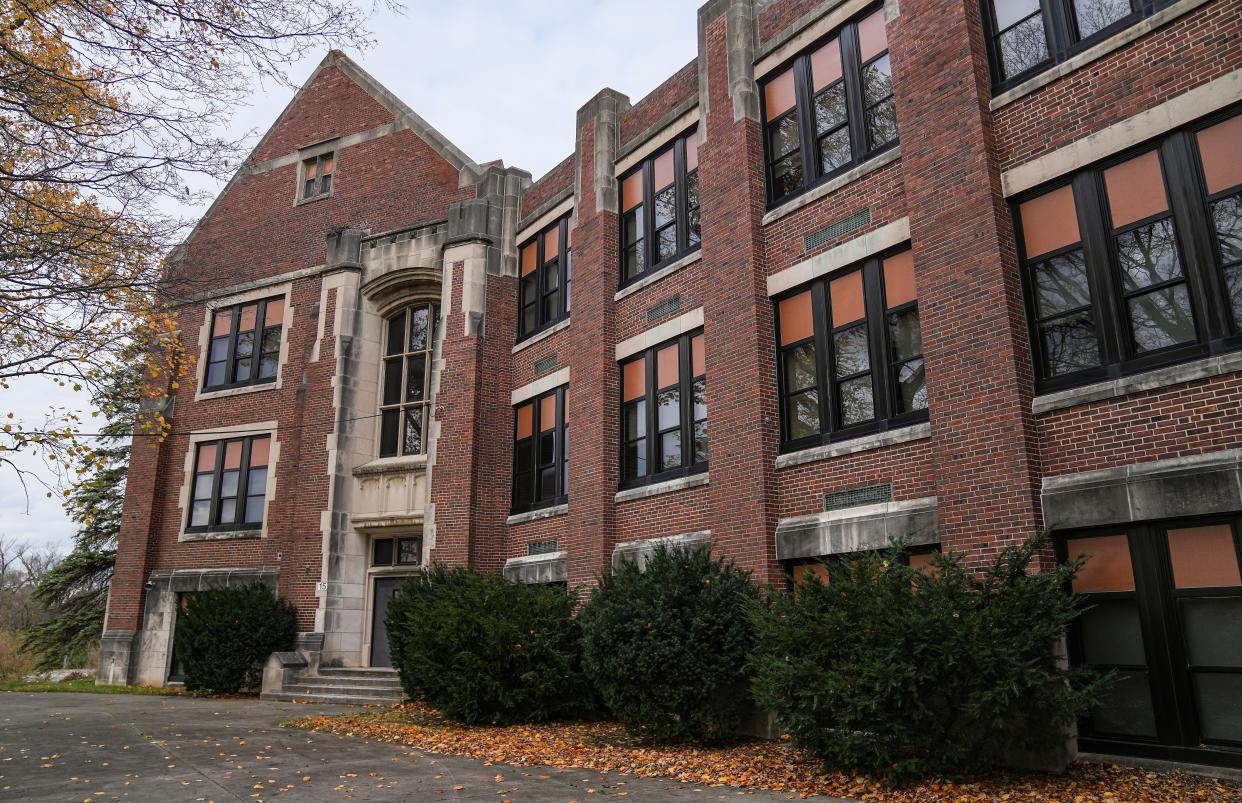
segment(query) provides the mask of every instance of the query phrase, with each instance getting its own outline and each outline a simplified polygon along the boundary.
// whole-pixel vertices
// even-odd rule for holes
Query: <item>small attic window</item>
[[[334,153],[330,152],[304,160],[302,166],[301,200],[308,200],[331,195],[332,177],[334,166]]]

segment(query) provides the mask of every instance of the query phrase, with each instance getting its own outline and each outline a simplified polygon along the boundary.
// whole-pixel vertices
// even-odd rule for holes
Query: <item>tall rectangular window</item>
[[[684,335],[621,363],[622,397],[622,485],[628,487],[704,471],[707,466],[707,416],[704,342],[702,332]]]
[[[519,326],[518,337],[519,341],[568,318],[571,310],[572,258],[572,223],[570,215],[566,215],[544,229],[519,249]]]
[[[621,226],[620,239],[622,286],[635,281],[648,272],[668,264],[698,248],[701,242],[698,172],[698,135],[696,130],[678,138],[664,150],[642,162],[621,179]]]
[[[195,452],[189,518],[186,531],[257,529],[262,526],[267,486],[267,473],[271,438],[267,435],[199,442]]]
[[[304,160],[302,164],[302,175],[301,200],[308,200],[329,195],[331,194],[334,165],[334,153],[328,153]]]
[[[1017,199],[1015,210],[1039,390],[1047,391],[1107,379],[1242,346],[1242,250],[1241,246],[1242,173],[1236,137],[1242,136],[1242,117],[1235,116],[1191,131],[1176,132],[1161,141],[1079,173],[1050,189],[1041,189]]]
[[[274,382],[278,372],[285,303],[283,295],[214,310],[211,320],[211,330],[203,382],[203,390],[215,390]]]
[[[762,84],[762,97],[769,201],[772,205],[809,189],[897,143],[897,132],[894,100],[883,8],[878,8],[849,23],[801,55]]]
[[[566,404],[566,388],[562,386],[518,405],[514,409],[514,459],[512,501],[512,513],[519,513],[564,503],[568,500],[568,468],[569,458],[568,431],[568,412]]]
[[[418,303],[401,310],[387,318],[380,413],[380,457],[425,454],[427,431],[430,422],[432,357],[438,318],[438,305],[431,303]]]
[[[778,366],[783,448],[792,449],[848,438],[926,419],[927,398],[917,294],[912,255],[908,248],[825,277],[781,297],[776,301],[779,356]]]
[[[982,16],[988,39],[994,86],[999,91],[1021,82],[1058,62],[1063,61],[1099,41],[1169,5],[1172,0],[1061,0],[1050,2],[1035,0],[982,0]]]

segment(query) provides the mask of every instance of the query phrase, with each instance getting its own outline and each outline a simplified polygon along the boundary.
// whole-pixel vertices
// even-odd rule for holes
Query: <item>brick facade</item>
[[[521,170],[474,163],[338,53],[326,59],[190,237],[176,270],[196,281],[179,310],[184,338],[205,326],[206,309],[265,282],[287,284],[293,313],[279,386],[217,398],[197,398],[194,383],[176,393],[175,435],[157,447],[135,449],[107,630],[135,635],[135,654],[154,636],[142,582],[154,571],[277,566],[280,592],[297,605],[303,630],[330,632],[324,659],[366,665],[370,604],[369,538],[420,536],[424,559],[497,571],[538,542],[554,541],[571,587],[590,586],[621,545],[662,536],[709,533],[712,547],[770,583],[782,583],[795,531],[832,526],[823,494],[890,485],[892,504],[857,514],[883,528],[906,505],[933,512],[932,540],[978,564],[1063,516],[1048,507],[1048,492],[1084,472],[1125,472],[1134,465],[1233,453],[1242,441],[1242,365],[1228,354],[1143,377],[1056,394],[1038,394],[1011,202],[1014,196],[1242,101],[1242,8],[1228,0],[1178,0],[1152,25],[1122,31],[1069,66],[1002,93],[993,92],[978,0],[903,0],[899,3],[712,0],[699,11],[699,56],[638,103],[606,89],[578,110],[574,152],[535,183]],[[927,421],[799,450],[782,449],[775,296],[904,246],[912,251],[927,377]],[[900,145],[859,164],[842,178],[774,207],[768,202],[761,83],[839,23],[884,8]],[[617,349],[660,326],[701,319],[707,380],[708,471],[635,490],[621,484],[621,376]],[[697,124],[702,243],[698,253],[629,287],[619,288],[621,203],[617,177],[662,143]],[[187,542],[184,538],[187,439],[194,431],[273,420],[281,450],[262,538]],[[406,298],[438,299],[442,314],[435,346],[432,416],[423,455],[381,459],[375,435],[384,321]],[[510,516],[514,453],[513,396],[547,391],[551,376],[565,377],[570,456],[567,504]],[[520,247],[554,215],[571,214],[574,289],[569,320],[516,346]],[[339,137],[334,193],[320,202],[294,203],[300,156]]]

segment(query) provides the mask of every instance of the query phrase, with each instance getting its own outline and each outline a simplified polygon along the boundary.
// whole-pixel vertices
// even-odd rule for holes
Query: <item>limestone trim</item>
[[[512,526],[545,519],[552,518],[568,514],[568,503],[561,504],[542,508],[508,516],[506,520],[506,525]]]
[[[1043,478],[1041,499],[1045,523],[1049,528],[1061,530],[1235,512],[1242,509],[1242,449],[1236,448],[1198,455],[1160,460]]]
[[[233,295],[220,297],[213,303],[204,305],[202,322],[199,329],[198,350],[198,360],[195,369],[194,385],[195,389],[194,401],[224,398],[282,388],[284,371],[288,359],[291,337],[294,331],[295,311],[292,296],[292,281],[280,284],[268,285]],[[205,390],[204,385],[213,316],[216,310],[273,296],[282,296],[284,301],[281,342],[275,381],[218,390]]]
[[[1176,365],[1035,397],[1032,402],[1032,412],[1037,415],[1092,402],[1116,398],[1225,374],[1242,371],[1242,351],[1216,355],[1186,363]]]
[[[900,144],[864,162],[835,178],[787,201],[764,214],[761,223],[765,226],[777,221],[900,159],[901,155],[901,148]]]
[[[511,354],[516,354],[534,344],[540,342],[569,327],[571,320],[570,318],[566,318],[551,327],[529,337],[514,345],[511,349]]]
[[[645,132],[634,139],[632,145],[628,143],[615,163],[615,172],[617,176],[627,171],[670,143],[686,129],[699,124],[700,112],[696,101],[694,105],[657,131],[652,132],[643,139]]]
[[[550,553],[516,557],[507,559],[503,567],[502,573],[509,580],[527,584],[541,584],[568,581],[567,550]]]
[[[618,290],[614,295],[614,301],[618,301],[658,282],[701,260],[702,252],[701,248],[647,275],[643,278]]]
[[[511,391],[511,405],[515,406],[527,400],[553,389],[569,383],[570,379],[570,368],[567,366]]]
[[[262,526],[257,530],[245,530],[248,538],[266,538],[268,533],[269,515],[272,502],[276,497],[278,488],[277,469],[280,457],[280,446],[278,421],[268,421],[214,428],[190,433],[189,440],[183,460],[183,482],[178,492],[177,503],[179,522],[178,542],[190,542],[212,540],[219,538],[238,538],[241,531],[220,531],[204,533],[187,533],[189,504],[194,477],[194,461],[198,443],[219,440],[246,435],[269,435],[270,443]]]
[[[537,234],[554,221],[574,210],[574,196],[570,194],[531,222],[521,227],[515,235],[514,243],[518,245]]]
[[[1179,128],[1242,99],[1242,68],[1199,86],[1160,104],[1055,150],[1005,171],[1001,177],[1003,193],[1008,198],[1064,175],[1074,172],[1143,142]]]
[[[341,269],[340,266],[329,266],[322,264],[314,266],[239,283],[198,293],[185,295],[173,305],[174,309],[201,302],[230,297],[260,288],[267,288]]]
[[[846,267],[910,240],[910,222],[908,217],[903,217],[769,276],[767,280],[767,290],[770,297],[802,285],[816,278]]]
[[[708,471],[700,473],[619,491],[615,494],[614,503],[620,503],[638,500],[708,485],[710,480]]]
[[[1181,0],[1176,3],[1150,16],[1020,84],[995,96],[990,102],[990,109],[994,112],[1015,101],[1035,92],[1067,75],[1071,74],[1211,1],[1207,0]]]
[[[619,361],[665,341],[702,327],[704,322],[704,311],[701,306],[616,344],[615,349],[615,359]]]
[[[881,448],[892,445],[922,440],[931,439],[931,423],[925,422],[869,435],[845,441],[817,446],[780,455],[775,459],[775,468],[781,469]]]
[[[615,545],[612,558],[612,564],[614,571],[627,561],[634,561],[642,571],[645,567],[647,562],[661,545],[671,549],[685,549],[711,545],[711,529],[654,538],[623,542]]]
[[[936,515],[937,497],[924,497],[848,508],[781,519],[776,528],[776,556],[778,560],[792,560],[889,548],[904,538],[910,545],[938,544],[940,540]]]
[[[355,476],[425,470],[428,459],[426,454],[377,458],[353,468],[352,473]]]

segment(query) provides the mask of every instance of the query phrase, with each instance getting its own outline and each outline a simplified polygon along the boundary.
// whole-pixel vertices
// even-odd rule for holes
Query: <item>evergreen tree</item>
[[[40,669],[59,668],[67,658],[75,662],[83,660],[88,650],[98,642],[103,626],[107,597],[115,562],[133,428],[139,412],[143,363],[139,360],[120,361],[92,397],[102,424],[98,431],[103,435],[89,455],[78,463],[79,480],[70,488],[65,504],[71,518],[79,525],[70,554],[40,578],[33,595],[49,614],[47,620],[23,632],[22,649],[38,654]]]

